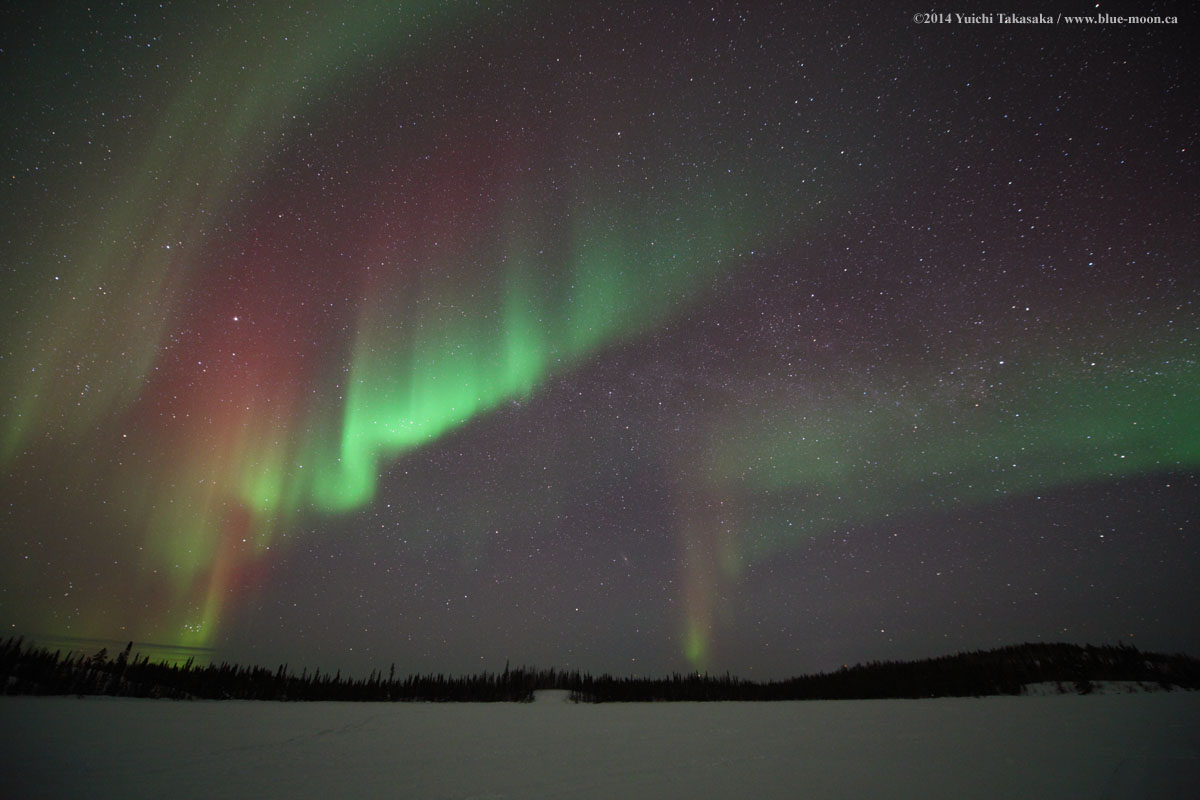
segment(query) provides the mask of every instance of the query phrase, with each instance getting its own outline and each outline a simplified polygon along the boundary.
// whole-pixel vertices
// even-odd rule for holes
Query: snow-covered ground
[[[1200,798],[1200,692],[1101,695],[883,701],[575,705],[560,695],[544,695],[534,704],[405,704],[182,702],[125,699],[0,697],[0,793],[6,797],[137,798],[226,797],[340,798],[345,797],[448,798],[934,798]]]

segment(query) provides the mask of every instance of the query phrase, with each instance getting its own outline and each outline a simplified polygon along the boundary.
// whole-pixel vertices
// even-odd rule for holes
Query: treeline
[[[131,641],[116,657],[110,658],[106,648],[91,656],[26,646],[20,637],[0,643],[0,673],[4,694],[63,695],[95,695],[179,699],[221,699],[299,701],[421,701],[444,702],[519,702],[532,700],[535,689],[582,681],[580,674],[519,669],[461,677],[441,675],[419,675],[396,678],[394,665],[386,676],[375,670],[365,679],[346,678],[339,672],[303,671],[297,675],[284,663],[274,670],[223,663],[199,666],[190,658],[185,663],[151,662],[149,657],[133,653]]]
[[[1057,683],[1063,693],[1090,693],[1098,681],[1134,681],[1166,688],[1200,689],[1200,661],[1189,656],[1145,653],[1130,645],[1102,646],[1036,643],[909,662],[871,662],[830,672],[765,683],[745,681],[730,676],[676,675],[667,680],[626,679],[585,676],[575,695],[581,700],[597,702],[690,701],[726,700],[741,701],[918,698],[1004,695],[1022,695],[1027,684]]]
[[[418,675],[396,678],[394,665],[386,675],[376,670],[364,680],[304,669],[298,676],[284,663],[274,670],[222,663],[218,665],[174,664],[135,654],[131,643],[113,658],[104,650],[89,656],[28,646],[19,637],[0,642],[0,694],[93,695],[182,699],[230,699],[292,701],[528,702],[539,689],[569,690],[572,699],[584,702],[724,701],[913,698],[1021,694],[1029,683],[1057,683],[1064,692],[1087,693],[1099,681],[1134,681],[1166,688],[1200,689],[1200,661],[1187,656],[1144,653],[1129,645],[1095,647],[1064,644],[1027,644],[911,662],[872,662],[831,672],[766,683],[751,682],[727,675],[676,674],[660,679],[587,675],[579,672],[520,668],[468,676]]]

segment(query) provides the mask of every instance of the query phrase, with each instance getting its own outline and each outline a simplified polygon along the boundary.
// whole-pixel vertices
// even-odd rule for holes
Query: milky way
[[[855,15],[761,4],[630,9],[607,4],[264,4],[27,10],[3,36],[5,166],[0,525],[0,623],[9,634],[193,646],[214,657],[356,669],[471,670],[518,662],[642,673],[699,668],[778,677],[867,658],[914,657],[1030,639],[1121,642],[1195,651],[1199,447],[1195,91],[1181,26],[919,26],[909,14]]]

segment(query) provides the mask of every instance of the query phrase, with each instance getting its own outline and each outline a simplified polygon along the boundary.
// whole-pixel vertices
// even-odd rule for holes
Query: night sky
[[[332,3],[25,3],[0,26],[3,197],[0,201],[0,632],[50,640],[110,640],[198,648],[209,659],[327,669],[468,672],[523,664],[654,675],[696,669],[762,678],[1037,640],[1112,643],[1200,654],[1200,252],[1197,83],[1189,19],[1178,25],[914,24],[915,7],[872,12],[793,3],[340,2]]]

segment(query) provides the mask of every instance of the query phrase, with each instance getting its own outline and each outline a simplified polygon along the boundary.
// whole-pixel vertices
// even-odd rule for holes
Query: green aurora
[[[844,42],[823,43],[812,58],[780,58],[795,30],[776,36],[767,22],[738,46],[712,43],[687,15],[647,8],[630,31],[604,31],[605,8],[586,6],[577,22],[545,3],[285,3],[153,12],[48,11],[49,45],[16,51],[10,80],[12,174],[5,199],[6,317],[0,332],[0,461],[7,509],[4,581],[37,601],[7,605],[9,626],[68,638],[135,638],[196,649],[221,645],[226,619],[253,605],[271,569],[321,538],[399,507],[406,541],[451,540],[463,564],[487,561],[489,530],[541,526],[570,512],[601,467],[575,462],[578,441],[541,443],[500,460],[513,469],[497,485],[470,484],[453,503],[420,502],[428,486],[397,489],[398,475],[517,408],[539,408],[549,394],[659,337],[669,361],[694,367],[695,395],[669,402],[672,437],[647,415],[632,424],[652,468],[620,464],[610,472],[656,482],[611,490],[661,503],[652,526],[674,549],[672,648],[693,669],[713,667],[731,596],[754,569],[848,528],[1043,494],[1074,485],[1196,470],[1200,463],[1200,370],[1188,287],[1163,284],[1126,314],[1121,282],[1046,300],[1040,324],[944,341],[919,333],[938,354],[891,356],[881,340],[935,300],[914,290],[880,321],[861,309],[820,335],[843,343],[875,337],[869,355],[810,361],[787,379],[767,368],[761,343],[723,333],[735,364],[722,366],[692,334],[762,287],[818,287],[843,275],[877,227],[906,235],[934,229],[908,208],[961,187],[962,196],[1015,191],[1002,181],[954,174],[935,184],[911,178],[904,131],[927,123],[936,142],[958,123],[947,97],[924,118],[895,96],[890,64],[871,73],[841,62]],[[876,269],[889,275],[916,260],[887,246]],[[533,473],[544,464],[576,476],[551,491]],[[791,318],[777,320],[783,348],[799,347]],[[850,94],[871,100],[867,122],[843,102]],[[817,328],[823,324],[800,302],[787,313]],[[946,287],[975,251],[942,267]],[[22,564],[40,551],[47,568],[31,577]],[[1010,146],[1039,152],[1038,131]],[[624,453],[625,441],[583,453]],[[901,209],[872,217],[871,201]],[[971,237],[998,223],[970,223]]]

